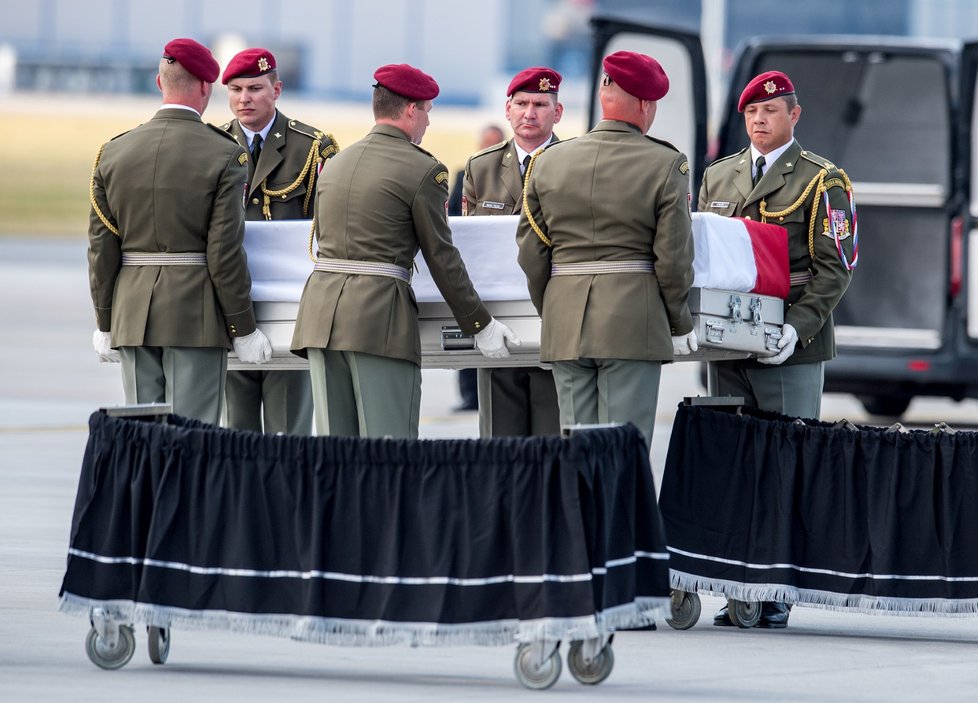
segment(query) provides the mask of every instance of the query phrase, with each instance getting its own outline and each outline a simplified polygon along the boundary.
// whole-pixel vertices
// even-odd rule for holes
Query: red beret
[[[211,83],[216,81],[220,73],[219,65],[208,48],[192,39],[186,38],[179,38],[169,41],[164,48],[163,57],[171,62],[175,60],[189,72],[200,80]]]
[[[646,55],[629,51],[618,51],[604,58],[603,65],[604,72],[627,93],[643,100],[657,101],[667,94],[669,87],[669,80],[661,66],[656,60]]]
[[[229,62],[222,76],[222,84],[227,84],[230,80],[240,77],[250,78],[257,77],[276,70],[277,66],[274,56],[265,48],[249,48],[238,53]]]
[[[743,112],[746,106],[751,103],[766,101],[778,97],[795,94],[795,88],[786,74],[778,71],[770,71],[758,75],[747,84],[740,97],[738,104],[738,111]]]
[[[547,67],[532,67],[519,72],[512,80],[507,89],[507,96],[511,96],[518,91],[534,93],[557,93],[563,76],[555,70]]]
[[[374,87],[382,86],[410,100],[433,100],[439,93],[439,87],[437,83],[432,77],[418,69],[406,64],[389,64],[379,68],[374,72],[374,77],[377,82]]]

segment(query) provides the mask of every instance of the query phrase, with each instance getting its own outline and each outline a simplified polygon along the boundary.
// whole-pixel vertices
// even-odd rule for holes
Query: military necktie
[[[521,177],[524,184],[525,184],[526,175],[531,159],[531,155],[527,154],[522,161],[522,173]]]
[[[257,165],[261,152],[262,138],[260,134],[255,134],[253,138],[251,147],[252,159],[253,163]]]
[[[763,175],[763,168],[766,162],[765,157],[762,155],[757,158],[756,163],[756,167],[755,174],[753,180],[753,187],[756,187]]]

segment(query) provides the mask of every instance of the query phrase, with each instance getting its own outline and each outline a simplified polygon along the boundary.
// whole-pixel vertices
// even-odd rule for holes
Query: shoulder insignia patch
[[[239,156],[238,161],[240,165],[245,165],[248,161],[248,157],[247,153],[242,152]]]
[[[688,162],[684,160],[680,165],[678,170],[682,175],[687,175],[689,171],[689,167]]]
[[[823,218],[822,222],[823,228],[822,235],[835,239],[836,234],[841,241],[847,238],[851,235],[849,220],[846,217],[846,211],[842,209],[830,209],[830,217]]]
[[[447,171],[442,171],[435,175],[435,181],[440,184],[449,181],[449,175]]]
[[[339,151],[338,147],[331,143],[321,149],[320,155],[323,160],[329,159]]]

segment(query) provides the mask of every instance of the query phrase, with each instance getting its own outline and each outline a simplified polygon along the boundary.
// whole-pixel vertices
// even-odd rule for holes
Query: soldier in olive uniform
[[[697,348],[687,297],[694,276],[687,158],[670,144],[645,135],[653,123],[659,99],[668,91],[668,78],[654,58],[632,52],[617,52],[604,59],[604,76],[600,94],[603,118],[586,136],[558,143],[532,159],[526,179],[525,202],[518,229],[519,262],[527,277],[531,299],[542,318],[541,359],[552,363],[562,424],[634,422],[650,444],[654,427],[661,365],[677,354],[689,354]]]
[[[514,132],[514,138],[490,147],[471,157],[466,165],[463,190],[463,215],[512,215],[521,212],[523,178],[532,154],[558,141],[552,130],[562,116],[563,106],[557,98],[561,77],[558,71],[545,67],[532,67],[519,72],[509,84],[505,112]],[[552,372],[539,367],[479,369],[479,414],[481,436],[560,434],[560,420]]]
[[[223,125],[251,154],[246,199],[246,220],[310,219],[313,215],[317,180],[323,163],[337,152],[338,148],[332,136],[285,116],[275,107],[282,90],[274,56],[266,48],[249,48],[233,57],[224,72],[222,82],[228,86],[229,106],[237,118]],[[234,428],[268,432],[308,435],[312,432],[313,414],[312,392],[308,373],[302,370],[228,371],[226,386],[228,425]]]
[[[744,113],[750,147],[713,163],[705,172],[698,200],[698,210],[779,224],[787,229],[791,283],[779,353],[772,357],[709,363],[708,380],[710,395],[743,396],[747,405],[796,417],[818,418],[824,377],[823,366],[836,352],[831,313],[848,286],[854,261],[851,186],[846,174],[826,159],[803,149],[792,134],[801,112],[791,79],[779,71],[770,71],[751,79],[739,99],[738,110]],[[787,625],[789,610],[784,603],[764,603],[758,628],[781,628]],[[732,625],[724,607],[715,618],[716,625]]]
[[[447,217],[448,173],[444,165],[418,146],[429,123],[429,113],[439,89],[432,77],[406,64],[381,66],[374,74],[373,110],[376,124],[368,135],[330,160],[321,175],[316,203],[317,259],[301,298],[291,350],[310,359],[317,433],[367,437],[417,438],[420,406],[421,362],[417,303],[409,281],[415,256],[421,251],[434,281],[463,331],[474,336],[481,352],[492,359],[509,355],[505,342],[520,343],[510,329],[490,316],[473,287],[458,252],[452,243]]]
[[[208,49],[191,39],[177,39],[166,44],[157,79],[164,104],[151,120],[102,146],[92,174],[89,261],[90,284],[98,325],[92,343],[102,358],[112,358],[119,348],[127,404],[168,402],[176,413],[214,423],[219,422],[229,343],[244,361],[258,363],[269,360],[272,348],[256,326],[250,294],[251,282],[242,245],[244,229],[243,190],[247,169],[248,155],[228,134],[201,121],[220,68]]]

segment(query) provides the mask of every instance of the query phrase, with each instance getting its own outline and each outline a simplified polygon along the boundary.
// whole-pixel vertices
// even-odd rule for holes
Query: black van
[[[837,163],[852,179],[858,213],[859,261],[849,288],[834,314],[838,356],[825,367],[825,391],[854,393],[872,415],[900,416],[914,396],[978,397],[978,279],[972,280],[971,271],[978,273],[978,184],[971,155],[978,143],[975,108],[978,43],[864,36],[755,38],[741,47],[733,67],[721,114],[712,116],[718,128],[712,148],[708,148],[708,110],[705,66],[699,35],[608,18],[593,19],[592,123],[598,119],[597,89],[603,56],[618,50],[640,51],[659,59],[670,78],[670,92],[660,105],[653,133],[674,143],[690,157],[694,204],[705,165],[714,158],[738,151],[748,145],[742,117],[735,109],[740,90],[756,73],[779,69],[792,77],[803,112],[794,134],[803,146]]]

